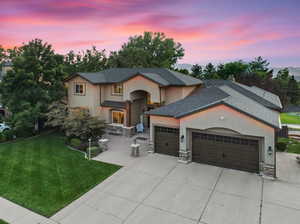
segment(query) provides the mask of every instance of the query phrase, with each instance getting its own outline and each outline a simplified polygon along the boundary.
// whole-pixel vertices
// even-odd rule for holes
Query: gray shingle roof
[[[160,68],[114,68],[108,69],[100,72],[90,73],[76,73],[78,75],[94,84],[116,83],[123,82],[139,74],[140,74],[153,81],[158,83],[163,86],[185,86],[198,85],[202,83],[202,81],[184,74],[179,73],[168,69]]]
[[[210,107],[216,105],[220,104],[224,104],[229,106],[239,111],[265,123],[273,127],[279,128],[280,126],[279,117],[278,112],[271,109],[262,103],[258,102],[250,97],[238,88],[234,88],[235,85],[229,85],[226,81],[222,86],[220,81],[218,85],[208,85],[204,88],[200,88],[193,94],[183,99],[165,106],[147,112],[147,114],[153,115],[168,116],[179,118]]]
[[[211,88],[207,88],[199,89],[193,94],[183,99],[167,105],[150,111],[149,110],[148,114],[155,115],[169,116],[176,117],[181,117],[192,113],[201,110],[202,108],[206,108],[211,105],[214,105],[221,102],[221,101],[229,96],[227,93],[216,87],[209,87]]]
[[[124,108],[126,107],[125,102],[115,101],[105,101],[101,103],[101,106],[106,107],[120,108]]]
[[[246,96],[259,103],[269,108],[278,110],[282,109],[282,106],[279,97],[267,91],[261,89],[257,87],[249,87],[245,85],[240,84],[236,82],[233,82],[229,80],[204,80],[204,85],[208,87],[211,86],[217,86],[226,85]],[[261,93],[265,91],[265,94]]]

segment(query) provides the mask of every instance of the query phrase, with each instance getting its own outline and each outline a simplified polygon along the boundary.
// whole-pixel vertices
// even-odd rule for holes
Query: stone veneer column
[[[190,151],[188,148],[188,144],[187,144],[189,137],[188,132],[185,128],[181,128],[180,126],[179,141],[179,157],[178,161],[182,163],[187,163],[191,162],[191,158]]]

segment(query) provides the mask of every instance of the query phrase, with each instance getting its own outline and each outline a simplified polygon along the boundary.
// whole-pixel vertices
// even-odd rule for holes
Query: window
[[[114,124],[118,124],[123,125],[124,123],[124,112],[120,111],[112,111],[112,123]]]
[[[114,84],[112,87],[112,94],[115,95],[123,95],[123,85],[118,83],[119,84]]]
[[[85,84],[83,83],[74,83],[74,94],[77,95],[85,95]]]

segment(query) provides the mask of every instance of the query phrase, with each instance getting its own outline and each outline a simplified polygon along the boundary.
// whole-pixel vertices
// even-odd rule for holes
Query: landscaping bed
[[[284,151],[286,152],[300,154],[300,142],[294,139],[288,138],[279,138],[278,140],[277,147],[277,151]]]
[[[0,219],[0,224],[8,224],[8,223]]]
[[[0,196],[47,217],[51,216],[64,207],[88,191],[118,170],[120,166],[85,159],[82,153],[75,151],[69,150],[65,144],[65,138],[57,135],[52,134],[10,143],[5,143],[0,145],[0,162],[1,166],[0,173]]]

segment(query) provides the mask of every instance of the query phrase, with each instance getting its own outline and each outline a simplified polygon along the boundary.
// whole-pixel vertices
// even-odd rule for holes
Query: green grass
[[[282,142],[287,143],[287,148],[286,152],[300,154],[300,142],[296,140],[288,138],[280,138],[279,137],[278,142]]]
[[[63,137],[52,135],[45,135],[39,137],[0,145],[0,196],[18,204],[44,216],[49,217],[98,184],[118,170],[121,166],[94,161],[87,161],[82,153],[70,150],[65,146]]]
[[[300,124],[300,116],[293,115],[286,113],[281,113],[280,115],[281,123],[286,124]]]
[[[8,223],[0,219],[0,224],[8,224]]]

